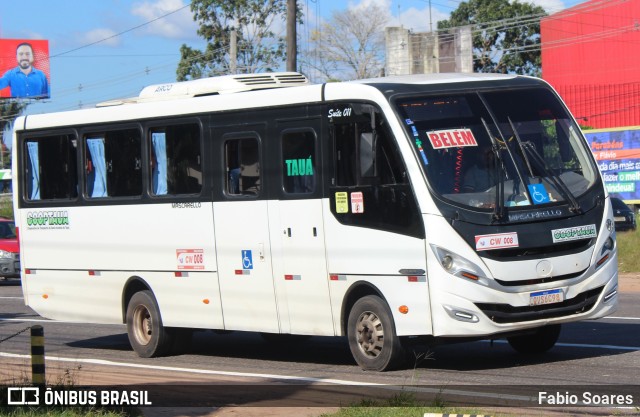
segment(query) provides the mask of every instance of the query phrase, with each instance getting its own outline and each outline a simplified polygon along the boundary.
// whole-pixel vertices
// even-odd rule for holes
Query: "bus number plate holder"
[[[562,289],[556,289],[552,290],[548,290],[535,292],[530,293],[529,302],[529,306],[535,306],[539,305],[559,303],[564,301],[564,294]]]

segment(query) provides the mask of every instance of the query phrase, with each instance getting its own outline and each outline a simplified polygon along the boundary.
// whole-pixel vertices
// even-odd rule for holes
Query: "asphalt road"
[[[612,318],[564,325],[558,344],[546,355],[533,357],[518,355],[502,340],[491,343],[484,341],[438,346],[419,353],[411,369],[382,373],[364,372],[354,363],[345,338],[314,337],[293,343],[289,341],[267,342],[259,334],[243,332],[221,334],[208,331],[195,333],[192,349],[187,354],[164,358],[142,359],[136,356],[129,346],[124,325],[102,325],[45,321],[24,305],[19,281],[0,281],[0,383],[12,383],[28,377],[29,331],[5,339],[35,324],[43,325],[45,332],[48,380],[73,379],[75,384],[192,384],[245,384],[244,389],[258,385],[283,385],[281,398],[291,398],[290,385],[318,384],[340,388],[314,396],[302,397],[296,405],[313,405],[334,406],[345,404],[338,394],[363,384],[375,388],[377,383],[399,388],[417,385],[432,393],[434,389],[452,394],[461,403],[480,404],[484,401],[472,396],[471,392],[486,391],[489,402],[515,395],[521,399],[544,392],[581,395],[586,391],[596,391],[607,384],[615,385],[603,391],[604,395],[620,393],[633,396],[634,408],[640,401],[640,293],[620,293],[620,308]],[[278,405],[294,405],[285,402]]]

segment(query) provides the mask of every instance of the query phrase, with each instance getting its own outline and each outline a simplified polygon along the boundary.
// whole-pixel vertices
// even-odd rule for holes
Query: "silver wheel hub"
[[[148,344],[151,339],[152,334],[153,322],[150,314],[148,309],[143,305],[138,305],[135,309],[133,314],[134,334],[136,339],[139,343],[144,345]]]
[[[356,324],[357,339],[358,345],[363,354],[369,357],[374,358],[380,354],[382,350],[384,342],[384,332],[381,320],[374,312],[365,312],[360,315]]]

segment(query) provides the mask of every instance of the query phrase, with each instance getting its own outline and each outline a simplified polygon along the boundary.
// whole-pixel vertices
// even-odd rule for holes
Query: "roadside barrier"
[[[45,360],[44,337],[44,328],[40,325],[35,325],[31,327],[31,352],[32,374],[32,384],[37,385],[44,386],[46,381],[45,374]]]
[[[35,325],[23,329],[11,335],[0,340],[0,344],[17,336],[29,330],[31,331],[31,353],[32,375],[32,385],[44,386],[46,382],[45,363],[44,334],[44,328],[40,325]]]

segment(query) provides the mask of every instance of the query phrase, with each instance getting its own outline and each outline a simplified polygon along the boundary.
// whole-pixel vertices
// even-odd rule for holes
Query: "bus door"
[[[325,225],[328,272],[339,280],[332,280],[330,289],[334,302],[334,316],[341,313],[341,301],[346,291],[359,281],[366,282],[376,288],[388,304],[393,314],[397,331],[401,334],[429,334],[431,330],[428,284],[426,273],[425,233],[421,213],[409,179],[408,170],[399,147],[382,112],[372,104],[364,103],[337,102],[328,104],[330,145],[325,159],[330,170],[328,195],[330,211],[325,214]],[[399,314],[399,306],[409,306],[410,314]]]
[[[243,125],[214,129],[212,137],[215,137],[214,160],[220,162],[216,176],[220,181],[222,188],[221,196],[214,204],[214,219],[221,298],[225,329],[234,330],[278,332],[278,316],[275,297],[269,236],[269,222],[263,172],[265,125]]]
[[[277,198],[269,200],[269,212],[274,260],[274,273],[282,333],[310,333],[318,335],[334,335],[329,293],[324,241],[323,213],[321,195],[320,151],[318,134],[320,123],[319,119],[307,119],[302,122],[289,122],[277,124],[278,155],[270,159],[280,164],[276,171],[278,180]]]

